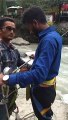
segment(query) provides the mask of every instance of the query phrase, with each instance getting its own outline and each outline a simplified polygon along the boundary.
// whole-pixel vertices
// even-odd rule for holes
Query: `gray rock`
[[[19,45],[19,46],[24,45],[29,45],[30,43],[22,38],[18,37],[12,40],[12,44]]]

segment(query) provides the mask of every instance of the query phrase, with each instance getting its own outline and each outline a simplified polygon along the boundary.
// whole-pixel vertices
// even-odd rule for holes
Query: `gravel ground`
[[[24,118],[21,120],[37,120],[37,118],[33,115],[33,111],[30,99],[29,101],[26,101],[26,94],[25,96],[26,90],[24,89],[19,89],[18,97],[16,101],[17,105],[19,108],[19,114],[20,118]],[[57,100],[57,97],[53,105],[52,106],[53,111],[54,113],[53,120],[68,120],[68,105],[64,103],[60,100]],[[14,112],[10,118],[10,120],[15,120],[15,115]],[[28,115],[29,113],[29,117]],[[27,117],[24,117],[25,116]],[[30,117],[31,116],[33,117]]]

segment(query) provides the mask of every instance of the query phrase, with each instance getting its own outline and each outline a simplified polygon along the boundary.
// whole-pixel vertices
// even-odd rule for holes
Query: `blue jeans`
[[[7,117],[5,105],[0,105],[0,120],[8,120]]]

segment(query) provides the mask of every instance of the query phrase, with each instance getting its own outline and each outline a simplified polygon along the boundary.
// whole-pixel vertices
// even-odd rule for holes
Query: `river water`
[[[62,52],[61,63],[58,77],[57,78],[57,89],[60,93],[60,95],[61,95],[64,102],[67,103],[68,103],[68,46],[63,46]]]
[[[68,46],[63,46],[62,51],[61,63],[60,67],[59,74],[57,77],[57,92],[61,97],[64,102],[68,103]],[[37,46],[37,44],[31,44],[29,45],[28,45],[24,46],[26,45],[19,47],[20,46],[16,46],[19,51],[20,51],[21,55],[24,53],[27,53],[28,55],[32,54],[32,52],[36,50]],[[28,57],[25,57],[24,60],[27,61],[28,61]],[[30,65],[32,62],[31,60],[31,62]]]

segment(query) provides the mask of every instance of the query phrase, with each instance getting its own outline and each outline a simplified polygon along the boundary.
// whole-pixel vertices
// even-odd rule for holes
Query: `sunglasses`
[[[1,28],[9,31],[13,30],[13,32],[16,32],[16,28],[14,28],[10,26],[6,26],[6,27]]]

